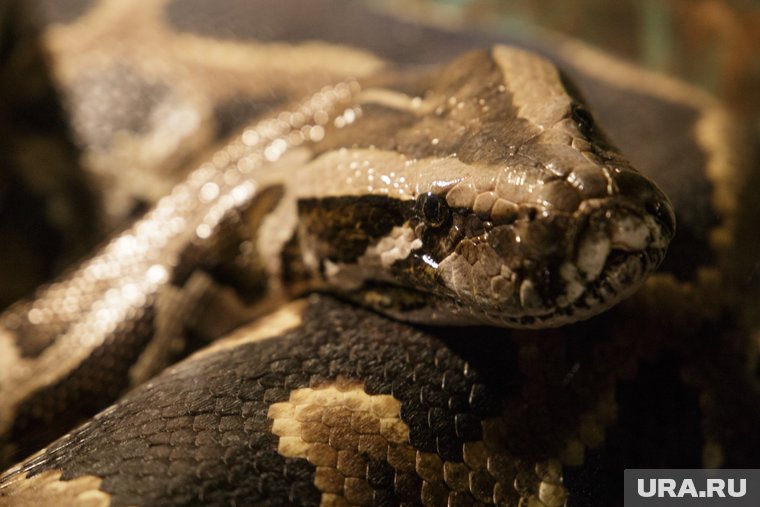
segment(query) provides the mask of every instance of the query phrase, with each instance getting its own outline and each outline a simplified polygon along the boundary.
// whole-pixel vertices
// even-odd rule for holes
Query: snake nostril
[[[672,238],[675,232],[676,223],[673,211],[669,204],[659,199],[651,199],[646,202],[645,209],[648,213],[655,217],[659,223],[663,225],[663,232],[668,238]]]
[[[538,214],[538,209],[532,206],[521,207],[520,212],[521,214],[527,221],[532,222],[537,218]]]
[[[594,132],[594,121],[593,117],[589,111],[579,104],[573,104],[571,111],[572,117],[580,130],[585,135],[589,135]]]

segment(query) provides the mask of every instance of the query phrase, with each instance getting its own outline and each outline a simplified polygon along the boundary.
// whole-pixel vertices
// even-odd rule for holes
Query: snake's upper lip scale
[[[675,230],[675,220],[671,205],[661,192],[654,204],[648,204],[642,208],[634,206],[620,206],[594,212],[595,218],[604,221],[605,227],[603,232],[590,227],[579,238],[575,265],[585,287],[583,291],[575,291],[577,297],[568,305],[579,308],[595,306],[600,309],[608,308],[630,295],[638,289],[650,273],[658,267],[664,257]],[[579,283],[577,277],[570,285]],[[658,213],[652,213],[655,205]]]
[[[606,260],[610,253],[615,250],[632,253],[666,249],[671,238],[671,234],[666,226],[661,224],[651,215],[642,215],[633,211],[617,209],[596,211],[589,220],[590,224],[578,240],[575,264],[584,279],[588,282],[598,278],[605,268]]]
[[[509,326],[528,327],[546,327],[557,326],[592,317],[631,295],[641,286],[651,272],[655,270],[664,258],[668,245],[673,236],[675,225],[672,209],[664,195],[656,191],[661,199],[656,199],[658,213],[652,213],[653,204],[641,205],[621,196],[585,203],[586,225],[574,240],[575,256],[559,265],[554,272],[560,283],[551,283],[557,290],[554,296],[547,294],[548,299],[539,298],[536,291],[541,283],[527,276],[519,285],[520,301],[526,316],[519,318],[506,318],[497,311],[488,319],[497,322],[506,322]]]

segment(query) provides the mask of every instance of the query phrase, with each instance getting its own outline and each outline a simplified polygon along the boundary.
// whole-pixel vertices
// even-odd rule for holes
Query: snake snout
[[[649,187],[644,195],[617,195],[599,202],[590,201],[586,222],[577,235],[574,265],[581,283],[585,286],[583,292],[573,304],[579,309],[579,313],[590,316],[613,305],[633,293],[658,266],[663,259],[669,243],[675,231],[675,221],[672,208],[666,197],[647,180]]]
[[[621,181],[621,188],[628,184],[630,192],[621,192],[619,188],[606,195],[583,200],[574,211],[540,209],[530,206],[519,207],[513,221],[504,224],[488,219],[489,227],[467,227],[477,215],[455,213],[451,223],[451,231],[458,231],[458,243],[436,268],[437,276],[445,288],[467,307],[480,309],[487,315],[484,320],[514,327],[553,327],[588,318],[601,312],[633,293],[662,260],[675,228],[672,209],[666,197],[645,178],[636,175]],[[519,213],[524,208],[535,212]]]

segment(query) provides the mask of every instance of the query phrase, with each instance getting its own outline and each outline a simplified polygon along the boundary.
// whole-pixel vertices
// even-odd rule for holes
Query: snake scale
[[[530,42],[424,25],[345,0],[251,1],[154,0],[135,5],[123,0],[40,2],[41,34],[21,30],[4,55],[28,55],[30,39],[42,45],[70,130],[77,145],[77,162],[95,185],[103,228],[122,229],[84,261],[0,315],[0,457],[10,468],[0,478],[0,505],[620,505],[623,467],[756,467],[760,418],[753,347],[755,281],[748,266],[757,251],[754,172],[733,120],[714,99],[681,83],[643,71],[552,33]],[[57,207],[82,218],[75,231],[94,220],[76,180],[64,181]],[[9,2],[3,13],[20,26],[33,17],[27,4]],[[28,151],[20,124],[10,129],[5,154]]]

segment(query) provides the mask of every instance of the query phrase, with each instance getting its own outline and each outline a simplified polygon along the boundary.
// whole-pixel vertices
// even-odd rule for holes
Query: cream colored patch
[[[303,313],[307,304],[307,300],[297,300],[287,304],[276,311],[257,320],[252,324],[242,327],[226,337],[215,342],[211,345],[192,355],[188,360],[193,360],[213,354],[222,350],[228,350],[243,345],[281,336],[291,330],[301,325],[303,321]]]
[[[16,379],[19,375],[18,370],[20,366],[23,370],[24,361],[20,357],[20,352],[15,345],[15,338],[10,332],[0,327],[0,436],[4,435],[11,426],[15,418],[15,404],[10,402],[9,394],[16,388]],[[0,437],[0,462],[8,462],[13,451],[11,447]]]
[[[512,94],[514,104],[518,109],[518,116],[527,119],[542,128],[548,129],[561,120],[567,110],[570,99],[561,81],[557,68],[549,61],[532,53],[516,48],[498,45],[493,48],[492,53],[495,60],[501,69],[508,92]]]
[[[10,382],[9,374],[14,366],[18,364],[20,353],[15,344],[15,338],[10,332],[5,329],[0,327],[0,394],[6,389]]]
[[[468,180],[464,180],[457,184],[446,193],[446,200],[449,206],[456,208],[472,208],[478,196],[478,192],[473,182]]]
[[[630,215],[617,220],[612,231],[611,242],[612,249],[620,249],[628,251],[639,251],[643,250],[650,244],[651,240],[650,229],[640,218]]]
[[[414,236],[413,230],[407,226],[395,226],[388,235],[382,239],[375,245],[370,246],[363,257],[374,259],[378,257],[383,268],[389,268],[395,261],[406,259],[413,251],[422,247],[422,241]],[[359,261],[361,264],[362,260],[360,257]]]
[[[603,269],[608,255],[611,249],[611,243],[609,238],[596,236],[587,233],[583,238],[579,247],[576,262],[577,267],[587,281],[595,280],[601,273]]]
[[[742,195],[743,188],[748,178],[746,171],[741,170],[741,165],[737,158],[736,139],[741,139],[741,136],[732,134],[737,124],[725,109],[718,107],[714,107],[704,111],[696,127],[696,135],[699,142],[710,156],[707,166],[707,174],[713,186],[712,202],[723,218],[723,226],[711,229],[710,238],[711,245],[723,256],[727,255],[736,246],[734,240],[737,210],[739,206],[738,196]]]
[[[498,432],[499,421],[495,418],[483,422],[483,441],[468,442],[463,445],[463,463],[444,461],[436,454],[417,451],[409,442],[409,428],[400,418],[401,403],[391,395],[369,395],[353,381],[341,380],[318,388],[303,388],[292,391],[288,401],[272,404],[267,415],[272,421],[272,432],[279,437],[278,452],[285,457],[306,459],[315,466],[314,484],[322,492],[321,505],[362,505],[372,503],[373,490],[366,480],[369,459],[387,462],[398,474],[413,473],[423,480],[419,501],[428,506],[451,504],[464,493],[485,504],[531,505],[556,507],[563,506],[568,493],[562,484],[561,467],[556,461],[537,463],[531,466],[514,459],[502,449]],[[521,497],[515,489],[518,474],[522,485],[529,484],[528,492]]]
[[[0,486],[0,507],[36,507],[46,505],[56,505],[78,507],[105,507],[110,505],[111,496],[105,492],[98,490],[102,479],[94,476],[85,476],[67,481],[59,480],[63,472],[50,470],[29,478],[23,477],[15,478]]]
[[[371,88],[361,92],[357,99],[363,104],[375,104],[398,110],[421,114],[426,114],[434,110],[435,106],[435,101],[424,100],[420,97],[414,97],[401,93],[386,89],[378,88]]]
[[[409,159],[398,152],[369,148],[367,149],[341,149],[325,153],[304,167],[297,180],[292,182],[292,187],[299,197],[314,197],[345,196],[369,194],[383,195],[399,199],[412,199],[422,193],[431,192],[442,194],[464,179],[476,182],[489,181],[497,176],[502,169],[494,166],[483,167],[466,164],[454,157],[438,158]]]
[[[84,134],[84,163],[109,189],[105,207],[117,219],[123,216],[136,198],[153,202],[180,180],[193,165],[188,163],[214,142],[214,108],[219,104],[244,96],[271,100],[273,89],[284,99],[295,100],[312,91],[350,76],[363,77],[379,69],[384,63],[369,52],[323,42],[305,42],[301,44],[242,42],[218,39],[177,32],[167,24],[164,11],[171,0],[145,0],[137,10],[129,0],[102,0],[73,24],[49,26],[44,33],[44,43],[51,56],[52,72],[64,96],[73,91],[82,78],[90,76],[95,84],[105,73],[125,70],[148,84],[166,88],[168,93],[161,97],[145,97],[157,100],[145,120],[150,126],[145,133],[118,132],[111,136],[107,150],[98,150]],[[97,128],[104,115],[112,113],[93,101],[75,99],[67,104],[74,129],[81,135]],[[114,91],[106,85],[90,92],[89,96],[113,97]],[[129,107],[129,100],[142,108],[146,102],[139,97],[121,97],[119,101]]]

